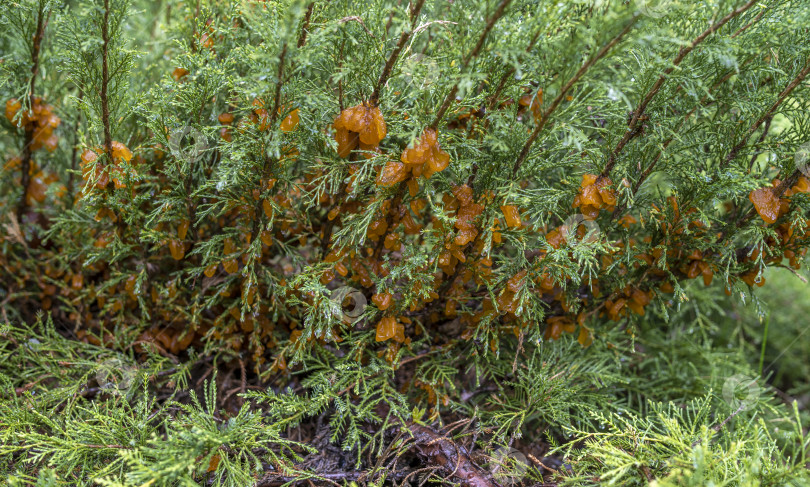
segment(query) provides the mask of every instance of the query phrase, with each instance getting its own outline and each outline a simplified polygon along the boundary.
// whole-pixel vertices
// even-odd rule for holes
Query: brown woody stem
[[[724,168],[728,163],[735,159],[741,149],[746,146],[749,138],[759,127],[762,123],[771,118],[776,110],[785,100],[790,94],[804,79],[810,72],[810,57],[808,57],[803,68],[799,73],[783,90],[768,110],[750,126],[742,138],[731,150],[727,156],[720,165],[720,168]]]
[[[33,109],[35,95],[34,95],[36,79],[38,74],[39,66],[39,56],[43,37],[47,21],[44,17],[44,2],[40,2],[39,9],[37,15],[37,24],[35,33],[33,38],[32,53],[31,77],[29,84],[29,108]],[[21,185],[23,189],[22,195],[18,204],[17,213],[18,221],[22,221],[22,217],[27,207],[27,196],[30,183],[30,168],[32,156],[32,147],[34,135],[34,131],[26,129],[23,150],[21,160]]]

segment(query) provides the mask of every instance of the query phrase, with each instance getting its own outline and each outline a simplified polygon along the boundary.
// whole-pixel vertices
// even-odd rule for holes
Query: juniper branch
[[[370,97],[370,104],[377,105],[381,89],[385,84],[399,56],[413,33],[415,22],[426,0],[417,0],[413,6],[411,12],[411,28],[403,31],[395,48],[390,55],[376,84]]]
[[[569,91],[596,62],[606,55],[631,29],[639,17],[635,15],[620,32],[619,34],[606,44],[591,58],[586,61],[574,75],[561,89],[559,94],[552,102],[548,109],[545,110],[536,126],[525,143],[514,164],[512,171],[512,177],[516,176],[522,164],[528,155],[531,147],[544,127],[551,115],[556,109],[565,97]]]
[[[460,71],[464,72],[472,60],[477,57],[485,42],[488,35],[496,23],[503,15],[511,0],[502,0],[495,11],[488,20],[476,44],[463,60]],[[458,90],[458,82],[456,82],[446,96],[429,128],[437,129],[445,113],[454,99]]]
[[[690,110],[685,116],[674,133],[679,133],[694,113],[701,107],[705,107],[713,102],[711,96],[712,92],[735,75],[739,71],[731,69],[718,81],[717,81],[699,101],[697,105]],[[633,195],[637,194],[640,187],[653,171],[657,164],[668,148],[675,139],[671,136],[666,139],[649,165],[644,170],[639,178],[634,184],[632,190]],[[627,208],[626,203],[622,202],[613,213],[612,218],[617,219]],[[751,57],[740,65],[744,67],[752,62],[755,58]]]
[[[306,42],[310,21],[314,6],[315,2],[314,1],[309,3],[305,15],[300,35],[297,43],[297,47],[300,48],[304,46]]]
[[[724,160],[720,163],[720,169],[724,168],[727,164],[736,158],[740,150],[746,146],[750,137],[759,127],[763,123],[768,119],[772,117],[776,110],[787,98],[794,89],[801,84],[810,71],[810,57],[808,57],[802,70],[788,84],[777,97],[777,98],[766,112],[761,115],[748,129],[739,142],[735,144]]]
[[[689,46],[682,48],[672,62],[670,67],[665,69],[653,86],[644,96],[636,108],[623,136],[609,156],[605,167],[600,176],[604,177],[608,176],[616,162],[618,155],[629,142],[639,134],[638,123],[652,99],[657,95],[667,78],[695,48],[731,20],[740,15],[756,4],[758,0],[750,0],[746,4],[736,9],[708,28],[691,42]]]

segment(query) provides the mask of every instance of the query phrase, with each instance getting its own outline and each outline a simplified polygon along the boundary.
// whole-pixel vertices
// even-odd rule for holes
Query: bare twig
[[[367,27],[363,21],[359,16],[350,16],[339,19],[339,23],[346,23],[352,21],[359,23],[363,28],[369,36],[376,39],[376,38],[373,34]]]
[[[744,32],[760,20],[764,15],[767,10],[763,9],[754,17],[754,19],[743,27],[737,30],[730,38],[735,38]]]
[[[269,116],[268,127],[274,127],[281,104],[281,91],[283,83],[284,67],[288,47],[285,42],[279,55],[277,75],[276,86],[272,111]],[[257,202],[254,209],[254,218],[252,228],[252,237],[251,241],[255,241],[259,234],[262,211],[262,199],[260,198]],[[268,156],[265,161],[262,176],[264,179],[271,167],[271,157]]]
[[[109,0],[104,0],[104,13],[101,27],[102,41],[102,80],[100,90],[100,98],[102,113],[102,120],[104,139],[104,150],[110,163],[113,161],[112,152],[112,140],[108,94],[108,86],[110,82],[109,64],[108,60],[110,39],[109,30],[109,15],[110,13]]]
[[[297,47],[301,48],[305,45],[308,33],[309,25],[315,2],[310,2],[306,11],[300,35],[297,43]]]
[[[765,126],[764,127],[761,135],[757,141],[755,146],[762,144],[766,138],[770,129],[771,124],[773,117],[768,117],[765,122]],[[761,151],[755,151],[752,155],[748,165],[749,169],[749,174],[752,169],[754,163],[758,157],[761,153]]]
[[[47,20],[44,16],[44,2],[40,0],[37,16],[37,24],[35,33],[32,41],[31,58],[32,62],[31,69],[31,76],[28,89],[29,97],[29,109],[33,109],[36,79],[38,75],[40,61],[39,58],[43,36],[47,24]],[[34,131],[26,129],[22,156],[21,159],[21,177],[22,195],[17,208],[17,216],[20,221],[27,207],[27,196],[30,183],[30,167],[32,155],[32,148],[34,136]]]

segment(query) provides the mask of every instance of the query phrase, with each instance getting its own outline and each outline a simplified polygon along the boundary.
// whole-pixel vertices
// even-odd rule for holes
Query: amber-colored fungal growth
[[[547,326],[544,333],[544,339],[549,340],[556,340],[560,338],[563,332],[572,333],[576,330],[576,325],[570,317],[566,316],[553,316],[546,319]]]
[[[229,125],[233,123],[234,119],[234,115],[232,113],[228,112],[224,112],[219,115],[218,116],[218,120],[221,124],[225,125]]]
[[[17,114],[22,107],[21,102],[15,98],[13,98],[6,101],[5,108],[5,116],[10,123],[15,123],[14,119]]]
[[[810,192],[810,180],[804,176],[800,176],[797,181],[795,185],[791,189],[791,193],[805,193]]]
[[[521,222],[520,213],[517,207],[513,205],[505,205],[500,207],[505,219],[507,226],[511,228],[520,228],[522,224]]]
[[[609,212],[614,211],[617,200],[615,192],[611,187],[612,183],[610,179],[605,177],[603,178],[593,174],[583,174],[580,189],[573,203],[573,207],[578,207],[586,219],[595,219],[598,215],[600,210],[605,210]]]
[[[236,259],[232,257],[228,258],[228,256],[236,252],[237,248],[233,241],[234,240],[230,238],[226,238],[224,242],[223,253],[226,257],[222,262],[223,267],[228,274],[232,274],[238,271],[239,267],[238,263]]]
[[[61,119],[53,113],[53,106],[44,103],[42,97],[33,97],[31,109],[21,114],[19,113],[22,108],[22,103],[16,99],[11,99],[6,102],[5,111],[5,115],[8,121],[32,134],[31,150],[34,151],[44,147],[51,153],[57,148],[59,138],[53,132],[61,123]]]
[[[46,200],[46,192],[50,186],[58,181],[58,177],[53,173],[46,173],[39,169],[32,177],[29,183],[27,198],[27,203],[32,206],[35,202],[42,203]],[[64,186],[60,186],[56,192],[56,196],[58,197],[64,194]]]
[[[683,274],[685,274],[687,278],[692,279],[702,275],[703,276],[704,284],[708,286],[712,281],[713,275],[713,271],[710,264],[703,260],[702,252],[698,250],[693,250],[687,257],[688,261],[681,270]]]
[[[184,240],[186,237],[190,224],[189,220],[182,220],[178,225],[177,233],[180,240]]]
[[[543,102],[543,90],[539,89],[535,94],[526,94],[520,97],[519,102],[520,107],[528,107],[532,113],[533,116],[536,121],[540,121],[542,113],[541,106]]]
[[[176,81],[181,81],[185,76],[189,74],[189,72],[187,69],[180,67],[176,67],[172,72],[172,78]]]
[[[111,148],[112,156],[114,160],[120,158],[126,162],[130,162],[133,156],[132,152],[123,144],[117,141],[111,141]]]
[[[386,292],[380,293],[372,295],[372,301],[381,311],[385,311],[390,307],[393,302],[393,294]]]
[[[450,158],[449,154],[441,149],[437,140],[437,134],[435,130],[427,127],[412,148],[405,149],[401,157],[401,161],[406,164],[408,169],[412,172],[414,176],[422,176],[428,178],[437,172],[441,172],[448,167]]]
[[[81,159],[82,173],[84,181],[89,182],[92,178],[95,182],[95,186],[99,189],[105,188],[109,182],[108,172],[98,163],[96,163],[98,156],[95,152],[89,149],[84,149],[81,155]],[[93,170],[90,166],[95,163]]]
[[[764,222],[768,224],[772,224],[781,216],[788,211],[787,201],[776,197],[772,188],[765,187],[752,191],[749,195],[749,199],[753,204],[757,212]]]
[[[111,146],[111,155],[114,162],[104,164],[97,162],[98,156],[97,152],[101,152],[100,147],[94,150],[88,149],[84,149],[81,155],[81,161],[83,180],[87,183],[91,178],[91,170],[90,166],[94,164],[95,169],[93,170],[92,177],[95,181],[95,187],[99,189],[103,189],[112,181],[115,187],[119,189],[126,187],[124,180],[124,172],[119,164],[121,161],[128,162],[133,159],[133,154],[125,145],[117,141],[112,141]]]
[[[387,134],[387,128],[380,109],[378,106],[364,102],[358,105],[344,109],[334,121],[335,139],[338,144],[338,155],[342,158],[348,157],[352,150],[358,148],[369,151],[376,151],[379,143]]]
[[[477,217],[483,213],[484,207],[473,200],[472,189],[465,184],[454,188],[453,193],[458,203],[457,218],[454,225],[458,232],[454,238],[453,242],[458,248],[466,245],[474,240],[479,232],[474,222]],[[458,258],[463,262],[464,258]]]
[[[180,241],[176,239],[171,239],[169,242],[169,246],[172,257],[176,260],[182,260],[184,256],[185,252],[184,244]]]
[[[763,276],[759,276],[759,280],[757,280],[759,272],[757,270],[753,270],[740,275],[740,279],[748,285],[752,287],[755,285],[761,288],[765,283],[765,279]]]
[[[630,226],[634,224],[638,223],[637,219],[635,218],[631,215],[625,215],[619,219],[619,224],[625,228],[625,229],[629,229]]]
[[[630,201],[652,171],[669,171],[673,164],[650,166],[654,152],[640,153],[635,139],[618,155],[610,174],[634,180],[617,185],[595,174],[571,174],[573,165],[555,168],[552,179],[539,183],[532,179],[538,166],[527,159],[524,180],[509,176],[510,167],[492,167],[502,156],[486,153],[492,142],[534,131],[543,114],[543,76],[513,98],[514,78],[508,72],[501,87],[491,84],[462,90],[440,116],[427,98],[408,93],[398,97],[386,88],[401,85],[397,72],[403,60],[392,55],[393,82],[383,84],[382,102],[391,107],[383,121],[382,108],[368,102],[327,114],[329,126],[303,126],[323,115],[314,106],[343,106],[343,98],[364,92],[352,76],[318,94],[309,89],[293,43],[277,65],[284,83],[237,83],[189,106],[182,97],[155,110],[155,114],[199,113],[206,119],[216,117],[219,147],[211,151],[213,158],[178,178],[150,126],[128,123],[114,132],[134,146],[112,145],[109,158],[101,146],[81,147],[82,192],[97,191],[93,198],[58,198],[52,169],[70,167],[71,142],[63,143],[54,156],[35,154],[26,160],[29,207],[19,219],[25,235],[54,235],[44,243],[31,241],[28,249],[9,238],[2,243],[13,258],[28,250],[37,260],[0,258],[0,273],[15,297],[40,293],[41,307],[83,328],[81,338],[99,343],[108,341],[99,325],[143,322],[139,300],[148,300],[153,328],[142,334],[160,353],[178,354],[196,340],[195,350],[207,342],[230,350],[224,366],[231,374],[224,383],[232,398],[240,396],[225,382],[239,383],[241,368],[232,358],[244,359],[247,379],[266,378],[300,388],[305,347],[348,340],[362,367],[377,353],[392,363],[400,354],[409,364],[395,378],[410,381],[407,387],[424,389],[428,403],[445,404],[448,385],[418,382],[424,363],[439,363],[459,350],[498,354],[523,369],[530,359],[528,337],[542,332],[549,341],[573,332],[582,346],[591,345],[594,331],[617,327],[603,322],[620,319],[620,327],[630,330],[658,294],[673,292],[686,278],[710,283],[719,269],[733,273],[728,285],[763,284],[755,281],[761,263],[781,265],[783,258],[796,268],[803,262],[807,233],[798,213],[779,219],[792,196],[810,191],[810,181],[800,176],[780,198],[764,188],[751,201],[777,216],[771,218],[756,258],[741,258],[747,249],[729,249],[722,214],[742,221],[744,208],[734,208],[739,195],[731,195],[720,218],[705,207],[691,207],[708,201],[674,184],[672,197],[660,209],[639,198],[632,214],[617,213],[614,221],[603,213],[625,208],[617,203],[619,191]],[[539,151],[586,160],[593,149],[613,139],[613,112],[590,102],[580,82],[571,93],[576,92],[577,106],[562,104],[547,122],[579,123],[592,143],[579,155],[579,149],[542,136],[534,145],[526,138],[527,157],[536,158]],[[603,245],[588,250],[587,270],[565,244],[558,207],[549,199],[516,196],[576,187],[575,207],[589,218],[602,217]],[[364,325],[332,323],[314,330],[305,322],[307,309],[318,310],[327,294],[311,290],[347,286],[362,289],[378,322]],[[11,148],[33,138],[32,147],[57,148],[58,124],[41,101],[27,111],[27,99],[6,101],[4,115],[17,126]],[[91,223],[74,235],[86,240],[78,257],[62,246],[65,232],[50,231],[63,208],[75,204]],[[144,171],[131,179],[144,181],[142,188],[106,193],[114,184],[120,188],[130,167]],[[660,114],[651,124],[667,133],[667,117],[676,116],[678,124],[691,106]],[[415,142],[402,123],[439,118],[436,125],[416,133]],[[10,154],[2,177],[19,179],[23,160]],[[309,46],[311,50],[316,27],[331,26],[316,3]],[[183,67],[169,72],[180,89],[193,78]],[[333,135],[341,158],[338,164],[322,151]],[[65,97],[45,76],[36,88]],[[466,157],[457,172],[448,171],[451,154]],[[78,130],[98,138],[101,132],[78,120]],[[21,203],[7,198],[0,201],[0,214]],[[194,37],[213,47],[212,29]],[[75,122],[74,103],[57,109]],[[677,298],[665,295],[656,305],[677,305]],[[437,130],[467,129],[441,138]],[[528,222],[526,215],[540,215],[543,223]],[[410,334],[422,337],[407,351]],[[4,279],[19,271],[21,283]],[[441,181],[424,180],[443,170]],[[354,390],[338,394],[355,401]],[[275,188],[268,180],[272,174],[280,180]],[[129,256],[109,263],[111,254]],[[292,100],[310,92],[317,98]],[[586,115],[584,120],[569,120],[569,115]],[[5,195],[21,195],[14,186]],[[540,310],[547,323],[536,323]],[[261,89],[261,100],[250,90]]]
[[[386,341],[392,339],[399,343],[405,342],[404,331],[404,325],[400,323],[393,317],[383,317],[377,325],[376,330],[376,335],[375,340],[378,342]]]
[[[393,160],[389,160],[381,169],[376,180],[376,184],[380,186],[387,187],[393,186],[406,180],[408,176],[408,169],[406,165],[398,161]]]
[[[264,101],[260,99],[254,99],[251,106],[254,106],[253,112],[247,117],[255,124],[256,124],[259,131],[265,131],[269,129],[269,115],[267,111],[264,106]]]
[[[546,234],[546,240],[549,245],[555,249],[559,249],[563,245],[565,238],[562,232],[558,229],[553,229]]]
[[[299,110],[296,108],[291,111],[282,121],[280,127],[283,132],[290,132],[294,131],[297,127],[299,123]],[[279,108],[279,112],[281,115],[281,108]]]

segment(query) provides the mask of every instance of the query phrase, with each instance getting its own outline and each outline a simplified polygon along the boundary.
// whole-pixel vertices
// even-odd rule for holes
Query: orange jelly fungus
[[[334,122],[335,138],[338,144],[338,155],[342,158],[348,157],[351,151],[359,147],[362,150],[377,151],[379,142],[387,135],[387,128],[379,107],[366,102],[342,110]]]
[[[763,220],[768,224],[772,224],[783,214],[787,212],[787,201],[776,197],[771,187],[765,187],[752,191],[749,195],[749,199],[753,204],[757,212]]]

